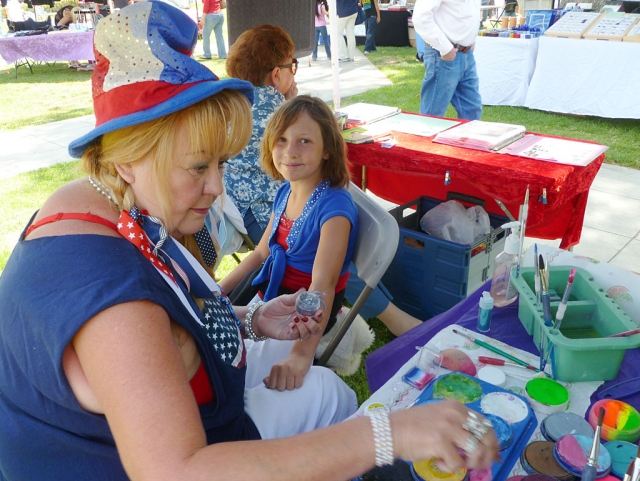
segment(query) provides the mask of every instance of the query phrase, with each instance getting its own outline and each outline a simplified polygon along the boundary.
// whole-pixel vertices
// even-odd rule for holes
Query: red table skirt
[[[502,154],[490,153],[433,143],[430,138],[397,133],[395,137],[399,144],[389,149],[382,148],[380,143],[368,144],[348,144],[350,165],[353,182],[362,187],[363,167],[366,167],[366,188],[378,196],[391,202],[402,204],[423,196],[427,196],[445,200],[448,192],[453,191],[485,199],[487,212],[505,215],[494,199],[502,201],[516,219],[528,185],[530,190],[530,200],[526,236],[544,239],[562,239],[560,247],[566,249],[579,242],[587,203],[589,189],[604,159],[604,153],[586,167],[578,167]],[[543,189],[546,189],[547,204],[542,203]],[[445,186],[445,174],[449,171],[450,183]]]

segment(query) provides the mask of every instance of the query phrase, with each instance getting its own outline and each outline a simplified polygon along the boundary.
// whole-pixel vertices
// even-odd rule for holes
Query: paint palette
[[[501,450],[500,456],[503,460],[499,463],[494,463],[491,469],[491,478],[495,481],[505,481],[514,465],[518,461],[520,454],[527,444],[537,425],[537,420],[528,402],[522,397],[504,389],[459,372],[453,372],[439,377],[427,387],[417,400],[416,405],[427,404],[437,399],[455,398],[471,409],[486,417],[492,422]],[[469,474],[469,479],[475,478],[473,470]]]

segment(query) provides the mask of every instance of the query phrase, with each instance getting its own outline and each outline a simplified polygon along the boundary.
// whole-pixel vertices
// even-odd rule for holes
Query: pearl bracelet
[[[257,309],[266,303],[262,301],[258,301],[250,306],[246,315],[244,328],[245,332],[245,336],[249,339],[255,342],[268,340],[266,336],[262,336],[258,337],[252,327],[252,320],[253,316]]]
[[[384,411],[373,411],[367,414],[370,419],[373,431],[375,450],[375,462],[378,467],[394,464],[393,444],[393,440],[388,412]]]

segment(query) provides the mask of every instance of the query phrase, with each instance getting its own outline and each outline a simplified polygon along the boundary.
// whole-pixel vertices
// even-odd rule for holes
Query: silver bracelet
[[[380,410],[367,413],[372,425],[375,448],[375,462],[378,467],[394,464],[393,441],[389,416],[388,412]]]
[[[246,337],[254,342],[267,340],[267,336],[262,336],[258,337],[253,329],[252,324],[252,320],[253,316],[257,309],[266,303],[262,301],[258,301],[250,306],[248,310],[246,315],[244,329]]]

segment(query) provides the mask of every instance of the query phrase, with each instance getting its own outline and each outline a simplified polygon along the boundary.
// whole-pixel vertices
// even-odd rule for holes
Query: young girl
[[[329,8],[327,0],[317,0],[314,11],[315,25],[315,47],[311,57],[312,60],[317,60],[317,54],[319,39],[321,35],[322,37],[327,59],[331,60],[330,41],[327,29],[326,19],[329,14]]]
[[[302,287],[325,294],[324,303],[323,329],[331,328],[341,307],[351,259],[357,236],[358,210],[346,188],[349,181],[345,144],[332,112],[321,99],[300,95],[279,108],[268,123],[262,144],[262,168],[273,178],[286,180],[276,195],[273,212],[265,233],[255,251],[248,256],[221,283],[221,287],[228,293],[253,271],[259,270],[251,284],[258,287],[262,298],[267,301],[282,292],[294,292]],[[289,356],[274,365],[265,381],[268,387],[281,390],[299,388],[313,360],[321,336],[302,342],[294,343]],[[305,318],[295,318],[294,322],[305,322]]]

